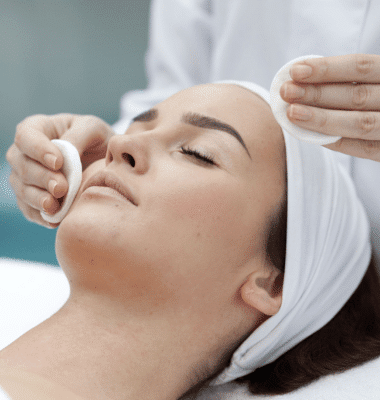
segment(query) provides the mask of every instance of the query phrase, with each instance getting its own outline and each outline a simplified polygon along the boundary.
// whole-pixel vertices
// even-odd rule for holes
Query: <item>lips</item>
[[[85,184],[82,192],[88,188],[93,186],[108,187],[114,189],[122,195],[129,201],[136,206],[137,205],[131,192],[129,188],[125,184],[120,181],[118,177],[109,172],[104,171],[100,171],[91,177]]]

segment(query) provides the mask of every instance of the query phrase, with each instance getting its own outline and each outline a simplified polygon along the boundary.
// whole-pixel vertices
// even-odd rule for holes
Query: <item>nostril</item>
[[[123,153],[122,156],[125,161],[127,161],[133,168],[135,165],[135,161],[133,157],[131,155],[127,153]]]

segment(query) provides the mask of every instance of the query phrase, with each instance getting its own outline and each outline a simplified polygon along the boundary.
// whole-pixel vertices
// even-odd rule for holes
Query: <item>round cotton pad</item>
[[[61,208],[55,215],[51,215],[41,211],[41,215],[44,220],[51,223],[57,223],[61,222],[69,210],[79,189],[82,179],[82,166],[79,154],[74,145],[67,141],[58,139],[51,140],[60,150],[63,156],[64,162],[61,170],[67,179],[69,186],[68,192],[63,201]]]
[[[280,69],[275,76],[272,82],[270,90],[270,104],[274,115],[277,121],[283,129],[298,139],[310,143],[322,145],[333,143],[340,139],[342,137],[335,136],[331,136],[319,133],[302,128],[299,127],[291,122],[288,118],[286,112],[289,104],[282,99],[280,95],[280,89],[283,83],[292,79],[289,72],[291,67],[294,63],[308,59],[323,57],[316,55],[310,55],[297,58],[289,62]]]

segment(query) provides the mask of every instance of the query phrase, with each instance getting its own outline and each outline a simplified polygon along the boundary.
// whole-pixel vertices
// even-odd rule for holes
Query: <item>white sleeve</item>
[[[113,126],[116,133],[123,134],[133,117],[146,110],[180,90],[193,85],[208,82],[210,70],[210,56],[212,43],[211,20],[211,0],[153,0],[151,4],[149,34],[149,44],[145,59],[145,63],[148,82],[148,89],[131,91],[122,96],[120,118]]]

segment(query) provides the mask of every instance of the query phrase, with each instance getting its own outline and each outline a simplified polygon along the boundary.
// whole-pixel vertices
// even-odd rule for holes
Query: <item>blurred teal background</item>
[[[148,39],[149,0],[38,0],[10,1],[0,0],[0,189],[0,256],[37,261],[58,265],[54,252],[55,230],[50,230],[28,222],[18,210],[15,199],[8,183],[10,169],[5,160],[6,149],[12,144],[16,125],[26,117],[37,113],[52,114],[63,112],[98,115],[112,125],[118,118],[120,97],[129,90],[145,88],[144,57]]]

